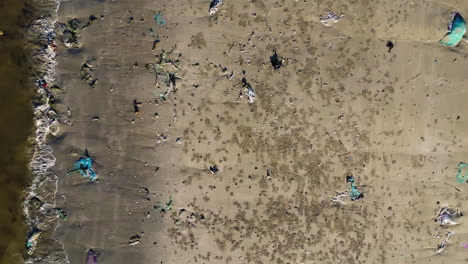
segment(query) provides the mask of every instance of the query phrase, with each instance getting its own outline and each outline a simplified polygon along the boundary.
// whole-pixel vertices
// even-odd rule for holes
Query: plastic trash
[[[320,22],[324,25],[328,27],[334,24],[335,23],[339,22],[340,19],[344,17],[344,15],[340,15],[340,16],[337,15],[331,11],[327,11],[326,14],[327,12],[326,16],[320,16]]]
[[[215,14],[218,10],[219,6],[222,4],[222,0],[213,0],[210,2],[209,13],[211,15]]]
[[[28,253],[31,253],[33,251],[39,237],[42,231],[38,228],[36,227],[34,227],[28,232],[27,237],[26,244],[26,248],[28,251]]]
[[[343,198],[347,197],[349,196],[347,192],[337,192],[337,194],[333,197],[331,199],[334,204],[345,205],[345,201],[344,203]]]
[[[452,15],[451,21],[448,25],[448,30],[449,32],[438,42],[443,45],[452,47],[457,45],[462,39],[464,35],[466,32],[466,26],[465,21],[462,17],[458,12],[453,12]]]
[[[153,17],[155,21],[158,25],[162,26],[166,25],[166,20],[163,14],[161,13],[163,12],[156,12]]]
[[[251,85],[247,82],[246,78],[243,78],[242,81],[244,88],[247,90],[245,94],[248,96],[250,104],[251,103],[253,103],[255,99],[256,95]]]
[[[437,247],[436,251],[438,255],[439,254],[444,250],[446,245],[451,243],[449,242],[450,237],[455,233],[448,231],[450,232],[446,232],[445,237],[437,246]]]
[[[214,165],[209,167],[210,171],[212,174],[216,174],[219,170],[219,169],[217,165]]]
[[[386,45],[387,49],[388,47],[388,52],[392,52],[391,51],[394,47],[394,45],[392,41],[388,41]]]
[[[67,220],[68,219],[68,215],[65,211],[60,208],[54,208],[54,209],[59,217],[63,220]]]
[[[458,165],[457,173],[456,176],[457,180],[459,183],[463,183],[468,182],[468,164],[464,162],[460,162]],[[467,168],[465,174],[462,174],[463,169],[464,169]]]
[[[283,58],[280,59],[275,49],[273,56],[270,56],[270,61],[275,71],[281,68],[283,64]]]
[[[173,201],[172,196],[170,196],[168,202],[163,206],[160,205],[158,201],[158,204],[154,206],[155,211],[156,210],[160,210],[161,212],[165,212],[171,210],[172,208]]]
[[[92,167],[93,161],[88,155],[87,157],[83,158],[79,158],[74,164],[74,169],[68,172],[65,176],[78,172],[83,176],[87,178],[89,177],[91,181],[94,181],[97,177],[97,176]]]
[[[459,210],[455,210],[451,209],[447,206],[445,206],[441,208],[437,217],[437,220],[441,226],[454,225],[458,224],[452,220],[453,218],[462,216],[462,214]]]
[[[132,246],[140,243],[143,235],[145,233],[143,232],[139,233],[141,234],[137,234],[130,237],[128,244]]]
[[[357,188],[355,184],[355,181],[353,176],[346,176],[347,182],[351,183],[351,190],[349,193],[349,195],[352,201],[360,199],[364,197],[364,196]]]
[[[86,264],[97,264],[98,262],[98,252],[92,249],[89,249],[87,253]]]

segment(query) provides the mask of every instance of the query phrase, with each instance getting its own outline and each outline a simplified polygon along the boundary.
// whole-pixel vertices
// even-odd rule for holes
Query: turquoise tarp
[[[466,32],[466,26],[465,21],[459,13],[458,12],[453,15],[453,19],[450,25],[449,26],[449,31],[439,42],[444,45],[452,47],[457,45],[462,39],[464,35]]]

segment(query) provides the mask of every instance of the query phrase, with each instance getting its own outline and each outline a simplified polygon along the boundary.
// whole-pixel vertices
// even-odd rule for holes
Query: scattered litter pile
[[[350,197],[352,201],[358,200],[364,197],[363,193],[356,187],[354,178],[352,175],[348,175],[345,180],[351,184],[351,189],[348,193],[348,191],[342,192],[337,192],[335,196],[331,198],[332,202],[339,205],[344,205],[345,203],[342,199],[349,196]]]
[[[87,178],[89,177],[91,181],[94,181],[97,177],[97,176],[92,167],[93,161],[89,156],[87,154],[85,158],[82,157],[77,160],[74,164],[74,169],[68,172],[65,176],[78,172],[83,176]]]
[[[174,48],[167,52],[163,50],[158,54],[156,56],[156,62],[146,64],[145,68],[149,70],[155,74],[155,84],[158,85],[160,80],[166,85],[166,92],[160,94],[161,99],[165,101],[167,96],[169,95],[172,90],[176,88],[176,81],[178,78],[176,75],[179,69],[177,65],[179,61],[171,59],[170,56],[173,52]]]
[[[335,23],[339,22],[340,19],[344,17],[344,15],[340,15],[340,16],[337,15],[331,11],[327,11],[326,14],[327,12],[326,16],[320,16],[320,22],[324,25],[328,27],[334,24]]]
[[[438,42],[446,46],[452,47],[456,46],[462,39],[464,35],[466,32],[466,26],[465,21],[462,17],[458,12],[453,12],[451,15],[451,21],[448,25],[448,30],[449,32]]]
[[[443,206],[440,210],[437,217],[437,223],[438,221],[441,226],[454,225],[458,224],[457,223],[451,220],[454,218],[463,216],[463,215],[458,209],[456,210],[452,209],[447,206]]]
[[[215,14],[218,10],[219,6],[222,4],[222,0],[213,0],[210,2],[209,13],[211,15]]]
[[[169,198],[169,200],[164,206],[159,204],[159,202],[154,206],[154,210],[159,210],[160,212],[164,212],[168,211],[172,209],[172,206],[173,200],[171,195]]]

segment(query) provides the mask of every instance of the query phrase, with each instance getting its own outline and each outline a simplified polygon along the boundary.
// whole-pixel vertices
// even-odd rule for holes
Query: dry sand
[[[81,154],[86,148],[95,160],[100,183],[92,183],[77,175],[60,179],[57,204],[68,212],[70,219],[60,223],[55,235],[64,245],[71,263],[83,263],[88,248],[100,251],[100,263],[465,263],[468,259],[468,250],[459,245],[468,242],[466,222],[454,227],[441,227],[433,221],[440,206],[447,205],[466,211],[467,185],[456,183],[455,175],[457,162],[468,160],[466,155],[468,112],[465,108],[467,56],[466,43],[452,50],[436,43],[445,34],[450,12],[456,10],[468,17],[468,3],[464,1],[314,1],[224,0],[216,15],[208,16],[209,0],[157,1],[137,0],[93,1],[61,1],[58,21],[65,22],[73,18],[104,17],[80,33],[81,48],[71,50],[60,45],[58,59],[58,85],[64,89],[57,106],[62,113],[61,136],[55,139],[56,173],[63,175],[77,158],[69,153],[74,150]],[[173,47],[171,58],[179,61],[177,88],[164,103],[158,95],[166,90],[143,65],[156,61],[154,55]],[[329,200],[336,192],[350,189],[344,177],[351,172],[365,195],[364,199],[336,206]],[[87,58],[95,58],[97,84],[92,88],[80,78],[80,68]],[[346,16],[330,27],[323,26],[318,18],[328,9]],[[239,99],[244,76],[258,95],[250,105],[246,96]],[[440,255],[435,255],[436,247],[447,230],[454,231],[451,242]],[[286,65],[275,71],[268,60],[275,50],[286,59]],[[166,203],[171,194],[174,200],[172,210],[162,213],[152,208],[157,202]],[[153,19],[154,11],[162,11],[167,19],[167,26],[158,26]],[[141,244],[128,245],[129,237],[142,233]],[[134,99],[142,102],[139,115],[133,112]],[[154,50],[150,27],[160,39]],[[216,163],[220,171],[214,176],[208,168]],[[390,39],[396,47],[389,53],[385,45]],[[167,140],[158,142],[158,134],[167,136]]]

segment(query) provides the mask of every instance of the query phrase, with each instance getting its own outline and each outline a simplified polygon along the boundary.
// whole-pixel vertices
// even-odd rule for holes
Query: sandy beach
[[[441,227],[435,219],[441,207],[446,206],[466,212],[468,185],[455,179],[458,163],[467,161],[468,110],[464,105],[466,98],[467,43],[463,41],[453,49],[437,43],[446,34],[451,12],[455,10],[468,17],[468,2],[460,0],[434,1],[323,1],[223,0],[214,14],[209,14],[210,1],[189,0],[185,1],[111,0],[105,1],[65,0],[60,3],[58,22],[64,23],[57,36],[55,107],[60,114],[60,133],[50,140],[57,160],[53,169],[59,177],[56,206],[67,212],[68,220],[60,220],[52,236],[63,244],[69,263],[84,263],[89,248],[98,252],[99,263],[461,263],[468,261],[468,250],[460,245],[468,242],[468,228],[463,217],[455,220],[459,225]],[[98,182],[74,174],[64,177],[79,157],[84,157],[86,149],[94,162]],[[338,205],[330,201],[337,193],[351,190],[346,177],[351,175],[364,198],[353,201],[348,196]],[[79,41],[65,47],[62,35],[73,26],[72,19],[78,19],[74,33]],[[319,22],[328,10],[344,16],[328,27]],[[435,253],[448,232],[454,232],[440,255]],[[275,70],[270,59],[276,52],[279,64]],[[256,93],[253,102],[249,102],[248,86]]]

